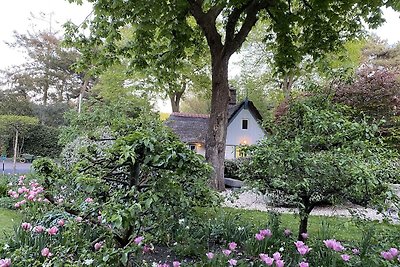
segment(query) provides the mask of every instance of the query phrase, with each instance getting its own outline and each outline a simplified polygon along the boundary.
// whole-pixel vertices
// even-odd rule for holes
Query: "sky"
[[[2,3],[2,13],[0,17],[0,69],[5,69],[12,65],[18,65],[24,61],[24,56],[20,52],[8,47],[5,43],[14,41],[13,32],[24,33],[28,31],[46,29],[50,29],[50,13],[52,18],[51,26],[53,30],[57,29],[61,31],[63,23],[70,20],[79,25],[91,12],[91,6],[86,3],[80,6],[76,4],[72,4],[65,0],[13,0]],[[390,10],[384,9],[384,15],[387,22],[377,30],[372,31],[383,39],[386,39],[391,45],[400,41],[400,13]],[[45,21],[38,19],[30,19],[32,14],[39,19],[41,11],[47,14]],[[232,76],[238,74],[232,71]],[[236,58],[232,58],[233,63]]]
[[[22,53],[8,47],[5,42],[14,42],[13,32],[24,33],[28,31],[49,29],[50,27],[50,15],[51,13],[52,21],[51,26],[53,30],[62,30],[62,24],[69,20],[73,21],[74,23],[79,24],[90,14],[91,10],[90,5],[87,3],[81,6],[67,2],[67,0],[13,0],[9,1],[5,1],[2,5],[2,13],[0,17],[0,69],[8,68],[6,67],[19,64],[24,61],[24,57]],[[45,21],[38,19],[31,19],[31,12],[35,17],[40,18],[40,12],[47,14],[45,17]]]

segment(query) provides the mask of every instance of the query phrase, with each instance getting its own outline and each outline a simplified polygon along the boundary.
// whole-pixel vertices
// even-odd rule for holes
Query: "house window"
[[[194,144],[190,144],[188,145],[190,150],[195,151],[196,151],[196,145]]]
[[[247,130],[248,128],[248,119],[242,119],[242,128],[243,130]]]
[[[244,147],[238,146],[237,146],[235,150],[235,158],[237,158],[246,157],[247,155],[246,151],[242,148]]]

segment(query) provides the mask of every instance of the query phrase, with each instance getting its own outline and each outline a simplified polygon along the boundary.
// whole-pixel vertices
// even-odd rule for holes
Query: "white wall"
[[[265,132],[264,132],[248,109],[242,109],[236,116],[232,122],[228,125],[227,132],[226,146],[226,151],[225,155],[227,159],[234,159],[234,152],[231,150],[234,148],[229,145],[239,145],[243,144],[250,145],[254,144],[265,136]],[[242,119],[248,119],[248,129],[242,129]]]

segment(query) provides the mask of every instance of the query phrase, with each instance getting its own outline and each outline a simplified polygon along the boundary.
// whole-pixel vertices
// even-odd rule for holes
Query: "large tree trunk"
[[[224,169],[225,149],[227,129],[228,114],[227,110],[229,99],[228,68],[228,64],[229,58],[224,57],[220,57],[214,54],[212,57],[212,88],[211,111],[208,129],[206,145],[206,159],[214,168],[211,179],[211,185],[217,190],[222,191],[225,189],[224,178]]]
[[[210,8],[205,13],[203,9],[203,1],[192,0],[188,0],[190,12],[193,16],[205,35],[211,53],[212,63],[212,91],[211,110],[206,145],[206,159],[215,168],[211,180],[212,186],[221,191],[225,189],[224,180],[224,166],[227,120],[227,110],[229,99],[228,72],[228,63],[230,56],[238,50],[245,40],[258,19],[258,12],[263,9],[273,4],[269,1],[246,1],[239,7],[235,7],[230,10],[225,28],[225,35],[223,39],[219,31],[217,25],[217,19],[224,9],[224,5],[216,4]]]

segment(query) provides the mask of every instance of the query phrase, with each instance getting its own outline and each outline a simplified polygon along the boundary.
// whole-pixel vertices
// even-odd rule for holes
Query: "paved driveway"
[[[13,162],[9,160],[6,160],[3,166],[3,161],[0,161],[0,173],[3,174],[14,174],[13,166]],[[17,163],[15,173],[18,174],[23,174],[30,173],[31,171],[31,163]]]

